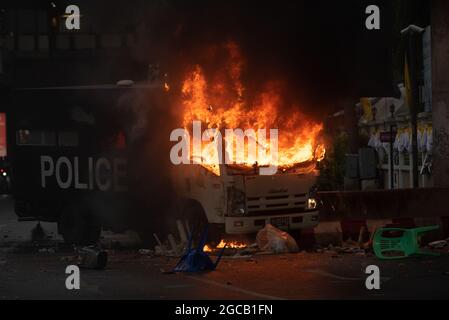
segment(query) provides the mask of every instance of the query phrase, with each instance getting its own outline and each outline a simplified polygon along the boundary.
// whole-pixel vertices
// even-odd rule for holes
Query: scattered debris
[[[60,260],[67,263],[72,263],[76,261],[77,259],[76,257],[72,256],[64,256],[63,258],[62,256]]]
[[[363,237],[365,233],[366,229],[365,225],[364,227],[363,225],[360,229],[357,243],[359,248],[361,248],[363,245]]]
[[[108,258],[107,252],[95,246],[86,246],[88,247],[76,248],[75,251],[77,255],[78,265],[81,267],[91,269],[104,269],[106,266]]]
[[[258,248],[256,247],[248,247],[238,251],[236,254],[236,255],[245,256],[251,256],[255,254],[258,250]]]
[[[156,233],[153,233],[153,235],[155,239],[158,244],[155,248],[155,251],[156,255],[165,255],[167,250],[166,246],[163,245]]]
[[[428,247],[432,249],[442,249],[448,246],[449,246],[449,239],[445,239],[447,240],[441,240],[432,242],[428,244]]]
[[[267,224],[265,227],[258,232],[256,237],[258,246],[262,251],[271,251],[276,253],[298,252],[298,246],[295,240],[286,232],[278,229],[271,224]]]
[[[40,253],[54,254],[56,252],[55,248],[42,248],[37,251]]]
[[[144,255],[154,255],[154,251],[150,249],[139,249],[138,252],[139,254]]]
[[[177,220],[176,222],[180,238],[182,243],[187,243],[188,241],[188,240],[187,236],[186,231],[183,224],[181,220]]]
[[[183,251],[184,251],[184,245],[180,244],[177,243],[173,235],[169,233],[168,237],[168,241],[170,245],[172,253],[173,256],[179,257],[181,256]]]

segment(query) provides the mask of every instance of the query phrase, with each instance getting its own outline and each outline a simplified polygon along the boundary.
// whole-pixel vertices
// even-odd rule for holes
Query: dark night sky
[[[391,69],[391,47],[389,42],[391,34],[390,1],[386,0],[306,0],[302,1],[282,0],[273,1],[261,0],[135,0],[123,1],[87,0],[55,1],[59,9],[68,4],[79,4],[83,16],[82,31],[93,32],[114,32],[133,29],[141,33],[142,50],[141,55],[158,61],[166,68],[177,68],[180,54],[194,62],[196,58],[194,52],[204,46],[219,43],[227,39],[235,40],[240,46],[247,61],[246,75],[248,80],[254,83],[266,81],[266,79],[280,79],[289,84],[288,92],[297,94],[310,105],[320,105],[349,95],[370,96],[388,95],[392,86]],[[369,31],[365,29],[365,8],[372,3],[381,7],[381,31]],[[49,6],[50,0],[18,1],[11,6]]]
[[[174,41],[177,48],[185,51],[194,50],[203,44],[215,42],[219,39],[232,38],[239,43],[248,62],[247,71],[252,81],[264,81],[271,78],[279,78],[290,84],[289,92],[298,94],[311,105],[319,105],[350,95],[366,96],[387,95],[392,93],[391,62],[391,47],[389,42],[391,34],[391,12],[389,1],[361,1],[357,0],[329,1],[320,0],[310,1],[263,1],[249,0],[211,1],[200,0],[179,2],[177,14],[183,25],[183,34]],[[381,9],[381,31],[368,31],[365,27],[365,8],[371,4],[377,4]]]

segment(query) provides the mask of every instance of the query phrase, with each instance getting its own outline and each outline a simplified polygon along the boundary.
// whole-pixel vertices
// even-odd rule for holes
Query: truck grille
[[[261,197],[247,197],[247,210],[248,216],[276,215],[288,214],[301,212],[305,210],[306,206],[307,194],[284,194],[280,195],[272,195]]]

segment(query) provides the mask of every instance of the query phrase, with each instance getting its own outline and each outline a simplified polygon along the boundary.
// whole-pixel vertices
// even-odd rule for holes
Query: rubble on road
[[[150,256],[154,255],[154,251],[150,249],[139,249],[138,252],[139,254],[144,255]]]
[[[56,249],[54,248],[42,248],[38,250],[39,253],[43,253],[52,254],[56,253]]]
[[[371,255],[369,243],[363,243],[360,241],[355,241],[348,239],[347,241],[343,241],[339,246],[335,246],[331,244],[324,248],[320,247],[315,250],[316,253],[327,254],[331,255],[332,257],[336,257],[347,254],[352,254],[358,256],[367,256]]]
[[[59,259],[62,261],[68,263],[75,263],[77,259],[75,256],[64,256]]]
[[[258,232],[256,238],[259,249],[263,251],[271,251],[277,253],[299,252],[298,246],[294,238],[286,232],[279,229],[268,223],[265,227]]]
[[[78,266],[89,269],[96,269],[98,270],[103,269],[106,267],[108,259],[108,255],[106,251],[103,250],[96,246],[88,246],[80,248],[75,248],[75,252],[77,257],[78,262]]]
[[[448,246],[449,246],[449,239],[445,239],[447,240],[441,240],[432,242],[427,245],[429,248],[434,249],[442,249]]]
[[[259,250],[257,246],[257,244],[242,249],[237,251],[238,252],[234,255],[245,256],[251,256],[258,252]]]
[[[178,242],[173,234],[168,234],[166,241],[162,242],[157,234],[153,232],[153,236],[155,239],[157,244],[154,249],[154,254],[158,256],[175,257],[181,257],[185,251],[187,246],[187,237],[188,227],[185,227],[181,220],[176,220],[176,226],[179,233],[179,237],[180,241]]]

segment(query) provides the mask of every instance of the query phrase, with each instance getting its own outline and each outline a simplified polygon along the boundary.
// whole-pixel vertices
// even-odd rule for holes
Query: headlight
[[[318,189],[316,185],[314,185],[309,189],[307,202],[306,203],[306,209],[309,210],[313,210],[317,209],[318,205],[317,194]]]
[[[231,210],[230,214],[234,216],[240,216],[245,215],[245,206],[246,200],[245,198],[246,196],[244,192],[236,188],[230,187],[232,188],[228,188],[228,197],[230,212]]]
[[[317,200],[314,198],[308,198],[307,203],[307,210],[313,210],[317,208]]]

